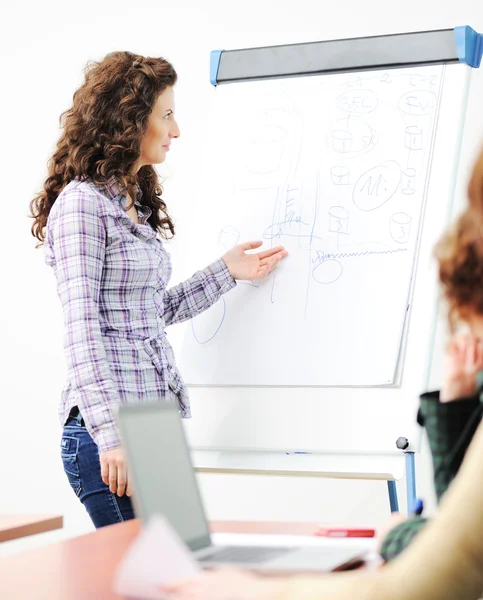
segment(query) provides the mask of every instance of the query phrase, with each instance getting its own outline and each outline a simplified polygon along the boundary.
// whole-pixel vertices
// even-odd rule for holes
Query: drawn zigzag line
[[[379,250],[358,252],[348,253],[327,253],[323,255],[325,259],[329,258],[333,259],[342,258],[357,257],[369,255],[380,254],[390,254],[409,251],[407,248],[399,248],[401,249],[385,250]]]

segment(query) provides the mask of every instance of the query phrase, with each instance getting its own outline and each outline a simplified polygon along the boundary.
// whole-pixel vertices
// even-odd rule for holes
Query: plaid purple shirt
[[[116,422],[116,409],[119,403],[140,403],[161,400],[170,390],[177,396],[182,417],[191,417],[188,394],[176,365],[172,349],[165,335],[165,327],[191,318],[208,308],[236,284],[222,258],[195,274],[188,280],[167,290],[171,272],[171,262],[160,238],[147,222],[152,210],[136,201],[140,224],[134,223],[124,210],[126,198],[113,178],[102,187],[88,180],[73,181],[64,188],[52,208],[48,219],[45,243],[46,262],[54,268],[59,296],[63,307],[65,327],[64,345],[67,359],[68,374],[59,409],[60,421],[64,424],[73,405],[79,407],[89,432],[102,452],[120,446]]]

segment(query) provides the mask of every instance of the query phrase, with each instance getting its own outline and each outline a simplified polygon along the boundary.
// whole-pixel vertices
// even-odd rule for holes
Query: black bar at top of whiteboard
[[[275,46],[222,51],[213,52],[211,81],[214,85],[241,81],[314,75],[328,73],[383,69],[412,66],[462,62],[461,49],[457,44],[456,30],[470,30],[478,36],[470,27],[459,28],[334,40]],[[215,65],[216,72],[212,73]]]

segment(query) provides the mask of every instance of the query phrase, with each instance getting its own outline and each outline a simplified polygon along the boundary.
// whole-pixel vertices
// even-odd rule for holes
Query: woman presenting
[[[48,167],[48,174],[41,192],[32,200],[33,234],[45,247],[46,262],[53,267],[64,315],[65,331],[64,341],[68,373],[58,412],[64,428],[61,445],[64,468],[70,483],[97,528],[134,517],[130,496],[132,491],[116,424],[116,409],[120,403],[177,401],[182,417],[190,417],[189,399],[165,332],[165,326],[192,318],[205,310],[236,285],[235,279],[250,280],[266,277],[287,252],[280,246],[259,253],[246,253],[261,246],[259,241],[240,244],[186,281],[168,289],[172,266],[162,240],[174,235],[174,225],[169,216],[154,166],[164,161],[173,140],[181,135],[175,118],[174,91],[177,75],[171,64],[162,58],[146,58],[126,52],[115,52],[87,66],[84,82],[74,94],[72,107],[61,116],[62,133]]]

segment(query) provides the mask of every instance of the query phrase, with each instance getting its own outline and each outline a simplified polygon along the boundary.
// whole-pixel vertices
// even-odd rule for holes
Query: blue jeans
[[[80,414],[76,417],[69,417],[64,426],[61,444],[61,454],[65,473],[72,488],[86,509],[94,525],[98,528],[131,519],[135,517],[134,511],[130,498],[125,495],[120,497],[110,492],[109,487],[102,480],[98,448],[85,427],[83,419]]]

